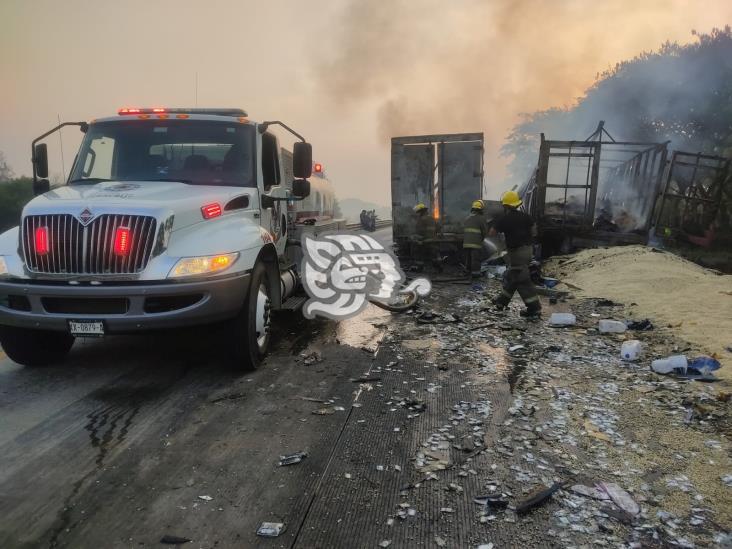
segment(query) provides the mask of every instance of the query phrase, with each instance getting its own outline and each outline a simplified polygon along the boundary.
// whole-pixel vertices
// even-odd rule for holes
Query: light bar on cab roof
[[[248,115],[243,109],[233,108],[169,108],[157,107],[151,108],[129,107],[123,107],[118,110],[118,115],[160,114],[170,113],[173,114],[192,114],[211,115],[226,116],[247,117]]]

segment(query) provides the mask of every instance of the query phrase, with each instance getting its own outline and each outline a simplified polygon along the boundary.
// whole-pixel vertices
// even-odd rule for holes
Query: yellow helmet
[[[418,203],[418,204],[414,206],[413,210],[416,212],[418,212],[422,210],[426,210],[427,208],[427,206],[423,203]]]
[[[501,200],[503,205],[506,206],[516,208],[522,205],[522,201],[517,192],[513,191],[507,191],[502,195]]]
[[[482,210],[484,207],[482,200],[475,200],[472,204],[471,209],[475,209]]]

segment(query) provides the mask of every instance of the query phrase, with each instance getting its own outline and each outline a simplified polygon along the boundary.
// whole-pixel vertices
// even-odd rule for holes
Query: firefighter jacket
[[[422,214],[417,217],[416,226],[416,235],[418,239],[427,242],[436,240],[437,229],[435,220],[428,214]]]
[[[464,220],[464,229],[463,248],[469,248],[478,249],[482,248],[482,243],[487,233],[487,229],[485,219],[482,214],[472,213]]]

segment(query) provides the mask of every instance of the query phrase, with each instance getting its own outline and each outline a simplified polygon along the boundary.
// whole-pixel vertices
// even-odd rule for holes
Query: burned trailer
[[[391,153],[391,183],[393,239],[397,252],[401,255],[411,255],[411,240],[415,233],[416,219],[413,209],[416,204],[423,202],[437,223],[439,246],[447,252],[462,243],[464,218],[468,215],[472,201],[483,198],[484,166],[483,162],[484,138],[483,133],[467,133],[396,137],[392,138]]]
[[[730,159],[725,157],[679,151],[674,151],[665,175],[663,189],[657,201],[654,217],[655,236],[683,240],[705,247],[710,247],[720,235],[729,240],[732,235],[732,175],[730,171]]]
[[[664,168],[666,164],[668,143],[617,141],[611,136],[600,122],[596,131],[583,141],[547,140],[542,133],[537,167],[529,180],[519,190],[527,211],[537,222],[545,255],[598,245],[646,243],[653,219],[654,205],[663,180]]]

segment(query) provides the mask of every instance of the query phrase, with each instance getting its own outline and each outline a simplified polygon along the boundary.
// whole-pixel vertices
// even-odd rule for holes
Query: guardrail
[[[392,225],[392,219],[385,219],[383,220],[377,220],[375,225],[376,229],[387,227]],[[349,230],[355,230],[361,228],[361,223],[350,223],[345,226]]]

